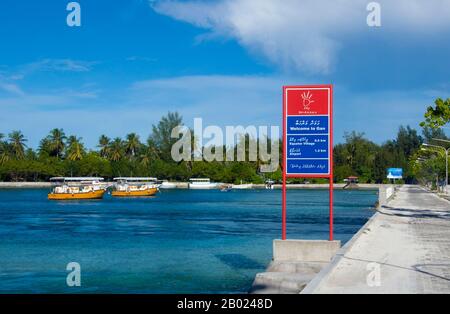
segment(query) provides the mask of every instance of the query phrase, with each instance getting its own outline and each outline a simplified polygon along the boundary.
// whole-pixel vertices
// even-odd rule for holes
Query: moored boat
[[[253,188],[253,184],[236,184],[238,185],[233,184],[232,187],[232,189],[241,189],[239,190],[246,189],[251,189]]]
[[[160,185],[159,188],[162,189],[176,189],[177,187],[177,185],[175,183],[167,181],[168,180],[163,180]]]
[[[151,196],[155,195],[158,191],[157,179],[149,177],[119,177],[114,179],[115,183],[111,195],[115,197],[142,197]]]
[[[52,190],[48,195],[48,200],[79,200],[102,199],[107,187],[103,182],[103,178],[91,177],[54,177],[49,180],[56,186]]]
[[[218,184],[216,183],[212,183],[209,178],[191,178],[189,184],[189,189],[214,189],[218,188]]]

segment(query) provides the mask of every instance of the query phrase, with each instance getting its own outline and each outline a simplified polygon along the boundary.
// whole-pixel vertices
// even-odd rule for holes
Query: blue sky
[[[439,0],[379,1],[382,9],[382,27],[370,29],[366,23],[368,1],[358,0],[327,1],[323,0],[286,0],[282,2],[266,0],[179,1],[99,0],[93,1],[81,0],[82,26],[71,28],[66,25],[66,6],[69,1],[57,0],[37,1],[5,0],[0,3],[0,133],[18,129],[23,130],[32,148],[54,127],[64,128],[67,134],[76,134],[82,137],[88,147],[94,148],[99,135],[104,133],[114,138],[135,131],[145,140],[154,124],[168,111],[179,111],[190,126],[194,117],[203,117],[204,124],[225,125],[281,125],[281,86],[285,84],[306,84],[331,83],[335,85],[335,140],[340,142],[345,131],[361,131],[377,143],[393,138],[400,124],[418,127],[426,107],[437,97],[448,98],[450,89],[450,2]]]

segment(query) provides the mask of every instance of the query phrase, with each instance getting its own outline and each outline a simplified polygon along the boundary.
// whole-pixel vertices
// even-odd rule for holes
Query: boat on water
[[[107,188],[107,184],[103,183],[104,178],[92,177],[54,177],[50,179],[50,180],[54,186],[52,190],[48,195],[48,200],[78,200],[99,199],[103,198],[103,196]]]
[[[216,183],[212,183],[209,178],[191,178],[189,182],[189,189],[214,189],[218,188],[219,185]]]
[[[241,184],[234,184],[232,185],[232,189],[237,189],[241,190],[246,189],[251,189],[253,188],[253,184],[252,183],[250,184],[242,184],[242,181]]]
[[[113,186],[113,190],[111,193],[112,196],[117,197],[142,197],[151,196],[155,195],[158,191],[158,186],[156,178],[146,177],[119,177],[114,179],[115,183]]]
[[[159,188],[162,189],[176,189],[177,187],[176,183],[170,182],[167,180],[163,180],[160,185]]]

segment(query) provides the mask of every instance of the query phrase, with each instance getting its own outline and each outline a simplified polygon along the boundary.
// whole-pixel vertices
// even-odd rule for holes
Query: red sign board
[[[287,109],[288,109],[287,115],[328,115],[330,110],[329,105],[330,102],[331,86],[325,87],[317,87],[313,88],[305,87],[286,87],[285,91],[287,99],[286,100]]]
[[[332,106],[332,85],[315,85],[313,86],[287,86],[283,87],[283,216],[283,239],[286,239],[286,178],[325,178],[329,179],[330,202],[330,241],[333,237],[333,150],[332,135],[333,131]]]

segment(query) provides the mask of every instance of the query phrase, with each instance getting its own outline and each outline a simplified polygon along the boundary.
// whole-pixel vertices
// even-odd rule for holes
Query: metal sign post
[[[332,98],[332,85],[316,85],[312,86],[283,86],[283,170],[282,177],[283,181],[282,188],[282,239],[286,241],[286,178],[329,178],[329,240],[333,241],[333,139]]]

